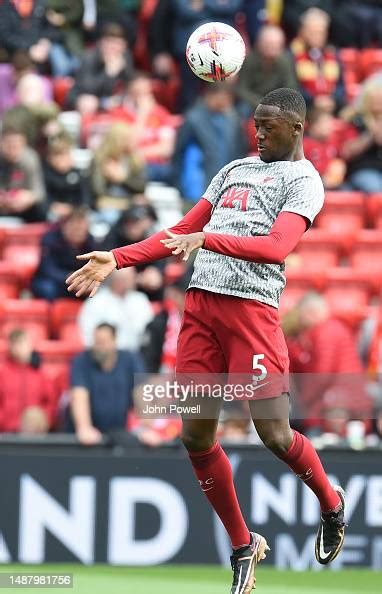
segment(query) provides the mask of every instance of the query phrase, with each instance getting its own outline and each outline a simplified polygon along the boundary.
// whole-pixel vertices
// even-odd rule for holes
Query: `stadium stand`
[[[359,324],[370,315],[378,300],[382,281],[382,191],[371,194],[349,190],[346,184],[335,191],[327,190],[324,208],[287,263],[287,286],[281,301],[281,314],[289,313],[309,290],[319,291],[327,300],[333,314],[350,324],[356,341]],[[155,99],[170,112],[177,131],[186,114],[180,108],[181,102],[193,105],[199,99],[197,85],[189,85],[188,74],[179,61],[179,49],[172,41],[176,20],[162,14],[164,3],[152,0],[141,3],[136,16],[135,40],[129,47],[129,58],[121,65],[111,47],[115,68],[111,75],[117,84],[108,87],[111,94],[98,96],[98,108],[81,114],[74,109],[73,88],[81,82],[73,71],[72,76],[53,76],[52,63],[44,57],[44,77],[52,89],[58,116],[52,120],[47,118],[44,105],[22,106],[23,115],[20,119],[28,127],[27,136],[33,138],[41,159],[45,157],[48,143],[65,129],[74,141],[73,154],[76,166],[88,176],[93,156],[111,122],[110,113],[120,113],[126,99],[126,82],[135,69],[149,74]],[[76,320],[81,301],[70,299],[59,299],[51,303],[31,298],[30,283],[41,258],[41,238],[58,221],[51,218],[41,223],[26,224],[0,216],[0,361],[5,358],[7,334],[16,327],[26,328],[36,342],[44,368],[55,381],[58,392],[67,388],[69,363],[81,347],[81,340]],[[153,229],[173,225],[191,205],[181,197],[179,189],[154,180],[133,193],[122,186],[125,173],[123,162],[116,167],[112,162],[107,164],[112,191],[118,188],[118,196],[101,196],[107,200],[124,198],[127,205],[150,204],[156,209],[158,220]],[[382,49],[376,45],[363,48],[354,41],[350,47],[337,47],[335,55],[342,72],[346,103],[345,110],[358,108],[366,86],[380,84],[382,73]],[[87,55],[95,55],[102,42],[103,14],[91,33],[85,28],[79,31]],[[230,17],[245,37],[248,46],[261,23],[249,21],[250,12],[246,7]],[[111,225],[96,208],[94,195],[90,207],[91,230],[100,246]],[[177,258],[171,258],[162,266],[165,285],[170,285],[184,274],[184,265]],[[255,154],[257,149],[252,123],[246,112],[243,122],[244,134],[247,138],[249,154]],[[155,140],[151,136],[158,124],[154,113],[147,125],[145,142],[152,148],[155,162]],[[275,13],[268,2],[268,16],[264,22],[281,26],[280,19],[281,8]],[[111,147],[118,153],[134,143],[132,126],[123,146]],[[138,168],[144,168],[144,159],[136,146],[133,159]],[[332,40],[343,39],[338,30],[338,22],[334,17],[331,32]],[[163,302],[156,299],[151,303],[155,315],[162,311]],[[336,111],[333,125],[344,124],[342,111]],[[185,100],[182,79],[195,94]],[[32,71],[42,69],[35,56],[30,55]],[[8,57],[3,51],[4,62],[11,64],[13,50],[6,46]],[[88,134],[90,121],[100,123],[94,134]],[[17,106],[17,92],[12,90],[9,103]],[[166,25],[165,35],[158,25],[164,21]],[[120,36],[120,26],[118,31],[111,29],[113,35]],[[104,73],[104,64],[100,63],[99,72]],[[179,171],[175,170],[173,179],[179,178]],[[303,60],[299,52],[297,60]],[[130,105],[132,113],[136,106]]]

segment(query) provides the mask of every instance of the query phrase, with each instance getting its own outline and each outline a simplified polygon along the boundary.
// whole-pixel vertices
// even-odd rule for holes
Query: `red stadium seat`
[[[343,75],[348,103],[351,102],[357,94],[359,89],[359,83],[362,77],[359,61],[359,50],[352,48],[344,48],[339,51],[340,58],[343,68]]]
[[[349,267],[332,268],[327,274],[326,287],[323,293],[329,304],[333,314],[349,322],[353,325],[357,323],[364,317],[368,307],[370,297],[373,291],[371,280],[369,275],[363,271],[359,271]]]
[[[378,293],[382,282],[382,230],[362,230],[359,234],[355,243],[353,249],[350,259],[351,265],[356,269],[358,269],[369,275],[370,279],[375,291]]]
[[[42,236],[48,231],[51,226],[46,223],[31,223],[13,228],[3,228],[5,235],[5,245],[15,244],[20,245],[20,244],[35,245],[40,245]]]
[[[48,338],[49,332],[49,302],[42,300],[23,300],[11,299],[2,302],[0,305],[0,336],[4,338],[8,336],[9,332],[16,328],[23,328],[29,332],[34,341]]]
[[[282,293],[280,305],[280,312],[284,313],[292,309],[305,294],[310,291],[319,290],[323,283],[324,282],[323,275],[316,271],[311,269],[298,269],[292,268],[286,270],[286,275],[287,281],[286,288]]]
[[[341,252],[343,247],[341,242],[338,238],[338,235],[324,229],[312,229],[302,237],[294,253],[299,257],[299,265],[301,268],[319,271],[324,271],[332,267],[338,266]]]
[[[292,288],[296,288],[300,287],[305,290],[321,290],[324,284],[325,280],[325,273],[311,268],[312,267],[306,268],[289,268],[287,267],[286,271],[287,287]]]
[[[360,192],[327,192],[325,198],[325,203],[323,208],[316,220],[316,226],[338,234],[338,236],[344,238],[355,235],[358,231],[364,227],[365,223],[364,194]]]
[[[66,372],[70,363],[74,356],[80,352],[83,348],[80,344],[76,344],[68,341],[50,340],[45,340],[38,342],[36,349],[42,357],[42,366],[48,375],[54,379],[56,379],[62,372]]]
[[[374,193],[368,195],[365,201],[365,204],[369,225],[378,229],[382,229],[382,192],[379,193]]]
[[[77,299],[59,299],[54,302],[51,307],[50,314],[51,333],[54,338],[65,340],[69,340],[75,343],[82,344],[80,333],[77,323],[77,319],[79,311],[82,305],[81,301]]]
[[[26,246],[20,245],[9,245],[4,248],[3,254],[5,261],[12,265],[16,269],[17,269],[22,280],[22,286],[28,286],[32,277],[38,266],[40,259],[41,250],[39,246],[33,245]]]
[[[68,341],[47,340],[38,342],[36,349],[41,356],[42,362],[42,368],[49,377],[53,380],[58,399],[69,386],[69,378],[70,364],[74,356],[78,354],[82,349],[80,345]]]
[[[41,250],[40,246],[42,236],[49,230],[49,224],[41,223],[23,225],[22,227],[4,229],[5,232],[3,250],[3,260],[10,262],[16,267],[24,281],[24,285],[28,284],[39,263]]]
[[[360,53],[358,49],[354,48],[341,48],[339,54],[340,60],[344,69],[345,73],[350,71],[359,74],[359,55]]]
[[[19,294],[21,280],[20,275],[18,271],[13,264],[8,262],[0,261],[0,300],[17,298]]]
[[[376,72],[382,70],[382,49],[378,48],[367,48],[362,51],[360,57],[360,62],[359,62],[361,74],[363,79],[367,78]]]

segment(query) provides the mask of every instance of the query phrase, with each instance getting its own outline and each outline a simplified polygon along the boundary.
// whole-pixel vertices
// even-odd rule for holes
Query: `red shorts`
[[[176,370],[177,374],[243,374],[265,384],[274,384],[275,378],[282,379],[282,383],[278,383],[277,394],[273,388],[262,398],[276,396],[289,390],[288,381],[289,361],[287,347],[281,327],[277,309],[255,300],[219,294],[198,289],[189,289],[186,294],[184,316],[178,340]]]

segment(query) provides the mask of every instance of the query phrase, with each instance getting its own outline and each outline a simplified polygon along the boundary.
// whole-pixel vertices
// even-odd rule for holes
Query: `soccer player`
[[[115,269],[144,263],[172,254],[182,254],[185,261],[193,250],[200,248],[194,263],[194,272],[187,292],[183,322],[178,341],[176,372],[188,374],[261,372],[261,377],[288,374],[288,355],[278,316],[279,297],[285,284],[283,259],[292,251],[323,205],[324,193],[321,179],[311,163],[304,158],[302,141],[306,111],[305,101],[299,92],[285,87],[269,92],[261,101],[254,116],[260,155],[231,162],[217,174],[200,200],[177,225],[136,244],[106,252],[92,252],[78,257],[89,261],[67,279],[68,289],[78,296],[94,295],[103,280]],[[254,584],[256,564],[265,557],[268,547],[264,537],[248,530],[238,503],[229,460],[216,439],[217,419],[183,419],[182,439],[201,488],[224,524],[232,543],[231,563],[234,575],[231,594],[249,594]],[[257,431],[264,444],[294,472],[317,496],[321,509],[321,518],[316,540],[315,555],[320,564],[327,564],[336,558],[342,547],[344,538],[344,494],[341,488],[331,485],[315,450],[307,438],[290,428],[288,416],[255,415],[251,409]],[[280,390],[279,394],[269,394],[269,402],[288,402],[288,394]]]

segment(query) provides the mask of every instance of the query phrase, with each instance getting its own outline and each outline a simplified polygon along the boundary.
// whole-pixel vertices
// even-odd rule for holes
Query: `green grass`
[[[99,565],[91,567],[86,567],[75,565],[49,565],[29,567],[28,566],[1,566],[0,572],[69,573],[74,573],[74,588],[62,590],[75,594],[229,594],[231,571],[214,566],[171,566],[143,568],[124,568]],[[325,571],[326,572],[299,573],[287,571],[278,571],[266,568],[257,570],[257,594],[381,594],[382,573],[352,570],[339,572]],[[27,590],[31,592],[56,592],[60,590],[50,588]],[[0,593],[14,593],[15,589],[0,589]]]

